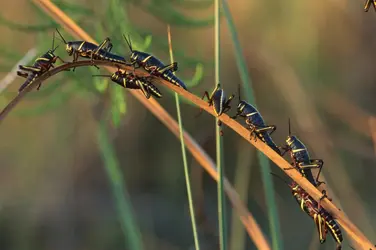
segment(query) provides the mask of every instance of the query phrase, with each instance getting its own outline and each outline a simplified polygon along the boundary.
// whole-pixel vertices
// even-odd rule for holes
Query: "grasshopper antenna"
[[[111,75],[92,75],[92,77],[111,77]]]
[[[51,48],[53,51],[57,48],[54,49],[55,35],[55,30],[53,33],[52,46]]]
[[[240,86],[240,82],[238,85],[238,94],[239,104],[241,100],[241,97],[240,94],[241,96],[240,91],[241,87]]]
[[[55,47],[54,48],[55,36],[56,35],[54,31],[53,35],[52,46],[52,53],[56,51],[55,50],[60,46],[58,45]]]
[[[67,42],[66,41],[57,28],[56,29],[56,30],[59,35],[64,43],[67,44]]]
[[[128,42],[128,40],[124,34],[123,35],[123,36],[131,52],[133,52],[132,45],[130,39]],[[130,38],[128,34],[129,40]]]
[[[288,118],[288,128],[289,136],[291,136],[291,129],[290,118]]]
[[[130,45],[131,50],[133,53],[133,48],[131,38],[129,34],[128,33],[128,38]]]

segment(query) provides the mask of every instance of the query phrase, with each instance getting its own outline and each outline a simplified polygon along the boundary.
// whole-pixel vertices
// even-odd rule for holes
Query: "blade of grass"
[[[223,187],[224,166],[223,161],[223,149],[221,131],[221,127],[217,125],[219,121],[217,116],[215,120],[216,136],[216,160],[217,168],[219,173],[218,190],[218,218],[220,245],[220,250],[227,250],[227,232],[226,214],[225,201]],[[214,89],[220,82],[220,19],[220,4],[219,0],[215,0],[214,5],[214,38],[215,44],[214,48],[215,66],[215,76]]]
[[[238,192],[241,199],[247,204],[248,202],[248,194],[251,175],[251,172],[253,168],[252,162],[252,158],[254,158],[254,150],[250,150],[244,146],[246,146],[245,142],[241,141],[238,145],[238,154],[237,165],[234,180],[234,184],[235,188]],[[231,218],[230,241],[230,249],[245,249],[246,239],[246,235],[243,228],[240,223],[234,211]]]
[[[268,208],[268,212],[270,228],[269,229],[272,237],[272,241],[273,249],[283,249],[282,238],[281,236],[279,219],[274,193],[274,186],[271,177],[270,173],[271,171],[269,162],[265,156],[260,152],[258,150],[258,156],[261,169],[262,177]],[[237,65],[242,83],[243,89],[245,90],[246,96],[247,101],[256,106],[252,88],[252,83],[245,61],[239,41],[235,25],[233,21],[232,16],[230,11],[226,0],[222,0],[223,9],[224,15],[227,21],[228,28],[230,32],[235,52],[235,56]]]
[[[183,132],[183,128],[181,115],[180,106],[179,95],[175,92],[175,97],[177,113],[179,128],[179,135],[181,143],[182,157],[183,159],[184,171],[186,182],[187,193],[190,213],[193,233],[195,246],[195,249],[198,250],[200,249],[196,223],[195,214],[192,195],[190,181],[187,159],[184,140]],[[168,41],[169,47],[170,63],[173,63],[174,61],[172,46],[172,42],[171,35],[170,25],[167,26]],[[175,74],[174,71],[173,74]]]
[[[124,235],[127,240],[125,243],[126,249],[139,250],[143,249],[142,244],[140,231],[134,218],[130,200],[129,195],[126,190],[124,182],[120,168],[113,148],[108,137],[108,133],[106,127],[104,119],[100,124],[98,132],[98,138],[97,138],[99,146],[105,166],[106,173],[107,173],[115,200],[115,204],[118,211],[118,215],[120,220],[121,227]]]

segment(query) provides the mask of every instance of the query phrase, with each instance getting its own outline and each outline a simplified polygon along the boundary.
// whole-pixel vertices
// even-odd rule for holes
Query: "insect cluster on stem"
[[[288,151],[292,162],[290,169],[297,169],[313,186],[318,187],[323,183],[319,178],[324,162],[320,159],[312,159],[309,154],[307,147],[303,143],[297,136],[291,134],[291,127],[289,118],[289,133],[286,139],[286,145],[282,146],[278,146],[273,140],[271,136],[276,129],[276,125],[267,125],[260,113],[255,106],[240,98],[240,85],[238,85],[238,103],[235,115],[230,118],[235,119],[242,117],[246,126],[250,131],[250,140],[255,140],[259,139],[280,155],[284,156]],[[320,199],[320,202],[316,202],[311,196],[296,183],[292,182],[289,186],[295,199],[299,204],[302,210],[306,212],[314,221],[319,233],[320,243],[324,243],[326,239],[326,235],[329,230],[337,244],[336,250],[340,250],[343,239],[341,230],[331,214],[320,205],[321,199],[328,198],[325,190],[322,191],[323,195]],[[210,94],[206,90],[203,97],[208,99],[208,105],[213,107],[214,113],[218,116],[222,115],[230,110],[230,103],[234,97],[232,94],[227,100],[224,90],[218,84]],[[312,169],[319,169],[315,178],[312,172]]]
[[[153,56],[144,52],[133,50],[130,39],[124,38],[131,51],[131,54],[128,60],[124,57],[114,53],[111,53],[113,45],[108,37],[102,41],[99,45],[85,41],[67,41],[56,28],[62,42],[66,45],[65,49],[68,55],[73,57],[72,62],[76,62],[81,58],[87,58],[91,60],[93,66],[100,68],[94,64],[94,60],[105,61],[129,66],[133,66],[133,71],[129,72],[119,70],[111,75],[94,75],[97,76],[108,77],[114,82],[125,88],[141,90],[145,97],[148,99],[152,96],[157,98],[161,98],[162,94],[158,88],[153,84],[154,77],[159,77],[183,88],[186,89],[185,83],[172,73],[178,70],[178,64],[175,62],[166,66],[160,60]],[[19,89],[19,93],[28,86],[41,75],[49,71],[54,65],[58,58],[65,63],[60,57],[54,54],[57,47],[54,48],[55,34],[54,32],[52,49],[48,51],[36,60],[33,66],[29,66],[19,65],[20,71],[17,72],[18,75],[27,78]],[[150,74],[146,77],[136,76],[134,70],[141,67]],[[40,86],[39,84],[38,91]]]
[[[94,61],[103,61],[130,66],[134,66],[132,71],[118,70],[111,75],[95,75],[93,76],[107,77],[117,84],[124,88],[140,90],[148,100],[151,96],[161,98],[162,94],[157,87],[153,84],[153,80],[159,77],[186,90],[186,84],[173,73],[178,70],[178,66],[177,62],[166,65],[154,56],[145,52],[134,50],[130,38],[124,38],[129,48],[131,53],[128,59],[112,52],[113,45],[108,37],[102,41],[99,45],[85,41],[67,41],[57,29],[56,30],[65,46],[65,49],[69,56],[73,57],[72,63],[82,58],[90,59],[92,65],[98,68]],[[284,156],[288,151],[291,162],[291,169],[297,169],[314,187],[319,187],[322,183],[319,178],[324,162],[320,159],[311,159],[307,148],[297,136],[291,134],[290,119],[289,122],[289,132],[284,146],[280,147],[273,140],[271,136],[277,127],[274,125],[268,125],[256,107],[246,101],[241,99],[240,94],[240,83],[238,86],[238,102],[235,115],[231,116],[232,119],[242,118],[250,132],[250,140],[260,140],[272,149],[279,155]],[[326,235],[329,230],[337,244],[336,250],[341,249],[342,235],[340,228],[330,213],[320,206],[321,199],[328,198],[324,189],[320,202],[317,202],[304,190],[294,182],[289,184],[285,181],[289,186],[295,199],[303,210],[313,219],[318,231],[320,243],[324,243],[326,239]],[[55,37],[54,33],[52,44],[52,48],[36,59],[32,66],[20,65],[17,74],[27,79],[18,90],[22,91],[39,77],[49,71],[54,65],[58,59],[63,63],[66,62],[54,53],[58,46],[54,47]],[[206,90],[202,98],[207,98],[208,106],[212,108],[217,117],[230,111],[231,107],[230,105],[236,95],[231,95],[227,100],[225,92],[218,83],[211,93]],[[142,77],[135,74],[136,68],[143,68],[149,75]],[[312,172],[312,169],[319,169],[315,178]],[[221,126],[220,121],[217,126]],[[41,83],[37,89],[39,90]]]

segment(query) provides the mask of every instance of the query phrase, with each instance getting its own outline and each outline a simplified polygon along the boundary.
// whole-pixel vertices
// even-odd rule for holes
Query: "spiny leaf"
[[[8,28],[24,32],[44,32],[48,30],[58,28],[59,24],[49,18],[47,20],[44,12],[43,12],[33,4],[34,9],[37,9],[39,14],[43,17],[43,24],[23,24],[17,23],[7,19],[0,15],[0,25],[8,26]],[[93,11],[84,7],[80,5],[72,4],[58,1],[60,2],[55,2],[57,6],[59,6],[62,10],[67,12],[72,15],[79,14],[92,17],[94,15]],[[83,21],[78,21],[79,24]]]
[[[150,46],[152,42],[152,37],[153,36],[150,35],[146,36],[144,40],[144,44],[142,45],[140,50],[142,51],[146,51]]]
[[[180,50],[173,51],[175,56],[182,59],[178,61],[179,65],[179,68],[197,67],[197,64],[201,64],[206,67],[211,66],[213,66],[213,60],[208,60],[201,58],[198,57],[200,56],[194,57],[187,57],[187,53],[180,49]],[[160,37],[154,36],[153,37],[153,46],[163,51],[168,49],[168,45],[165,39],[161,39]],[[136,29],[135,31],[140,34],[140,35],[145,37],[149,35],[151,33],[142,29]],[[199,52],[198,55],[200,55]]]
[[[133,32],[133,25],[129,20],[128,16],[123,6],[125,5],[118,0],[111,0],[110,5],[109,3],[109,8],[107,11],[108,15],[108,19],[117,26],[117,33],[128,35],[132,35],[131,37],[132,41],[132,45],[135,50],[142,50],[149,47],[151,42],[151,37],[144,36],[146,41],[143,41],[142,37],[137,33]]]
[[[101,79],[96,78],[92,80],[94,81],[93,82],[95,87],[98,91],[98,92],[103,93],[106,91],[109,85],[109,83],[108,79],[105,78]]]
[[[0,25],[3,25],[13,30],[16,30],[26,32],[45,32],[46,30],[53,29],[54,29],[60,26],[55,22],[49,20],[49,21],[44,24],[38,24],[34,25],[26,24],[20,24],[6,19],[2,16],[0,14]]]
[[[204,9],[213,6],[213,0],[173,0],[172,3],[183,7],[185,8],[196,9]],[[166,1],[168,0],[163,0]]]
[[[112,103],[111,107],[112,119],[114,126],[117,127],[121,124],[120,123],[122,117],[126,112],[126,105],[124,97],[124,93],[123,89],[120,86],[114,85],[110,88],[111,92],[111,97]]]
[[[186,80],[184,81],[188,87],[193,87],[197,85],[202,79],[204,75],[204,68],[203,64],[199,63],[196,66],[195,73],[191,80]]]
[[[184,15],[176,10],[170,4],[150,3],[146,8],[146,10],[153,14],[155,17],[163,21],[163,22],[170,23],[176,26],[188,26],[191,28],[205,27],[212,26],[213,24],[214,17],[212,16],[208,18],[204,19],[190,18]]]
[[[78,4],[68,3],[64,1],[54,1],[55,4],[59,7],[65,12],[67,12],[71,14],[77,14],[88,15],[92,15],[94,14],[93,10],[83,6],[84,5]]]

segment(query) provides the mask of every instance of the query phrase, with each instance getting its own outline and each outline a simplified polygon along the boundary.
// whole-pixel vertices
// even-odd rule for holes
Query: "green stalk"
[[[271,171],[269,162],[265,156],[259,151],[257,151],[260,165],[266,198],[267,205],[268,207],[269,225],[272,238],[272,249],[276,250],[280,249],[281,250],[283,249],[282,239],[280,230],[280,226],[278,213],[274,195],[274,188],[270,173]],[[256,107],[256,103],[252,88],[252,82],[248,71],[246,65],[238,38],[236,29],[226,0],[222,0],[223,9],[224,13],[231,36],[235,52],[235,57],[241,80],[243,84],[243,89],[245,92],[247,101]]]
[[[218,186],[218,217],[219,227],[220,249],[223,250],[227,250],[227,234],[226,229],[227,229],[225,204],[225,200],[223,182],[224,177],[223,154],[222,137],[220,132],[221,128],[217,125],[219,120],[217,117],[215,122],[216,132],[216,158],[218,171],[219,175]],[[214,36],[215,44],[215,80],[214,87],[220,82],[220,19],[220,4],[219,0],[215,0],[214,10],[215,22],[215,32]]]
[[[124,235],[125,241],[125,248],[135,250],[142,250],[143,248],[141,238],[141,234],[136,222],[134,218],[131,204],[128,193],[127,193],[121,171],[113,148],[108,137],[105,121],[102,121],[99,126],[98,137],[97,139],[102,157],[105,165],[105,169],[107,173],[110,183],[115,200],[115,203],[117,210],[121,226]]]
[[[238,154],[237,165],[235,174],[234,179],[234,187],[237,191],[241,200],[246,204],[248,203],[249,187],[251,177],[251,173],[253,168],[252,164],[251,164],[254,157],[254,150],[249,150],[246,143],[243,140],[238,146]],[[243,226],[240,221],[238,216],[237,211],[233,210],[231,218],[232,218],[230,229],[230,234],[229,241],[230,249],[245,249],[246,239],[246,234]]]
[[[188,167],[186,152],[184,139],[183,132],[183,128],[181,115],[180,106],[179,96],[175,91],[175,97],[177,113],[179,128],[179,135],[180,137],[182,154],[184,169],[186,184],[188,199],[190,213],[193,233],[195,246],[195,249],[198,250],[200,249],[197,229],[193,201],[190,182],[190,177]],[[168,24],[168,34],[169,48],[170,62],[173,63],[174,61],[172,46],[172,41],[171,36],[170,27]],[[172,73],[175,74],[175,72]]]

